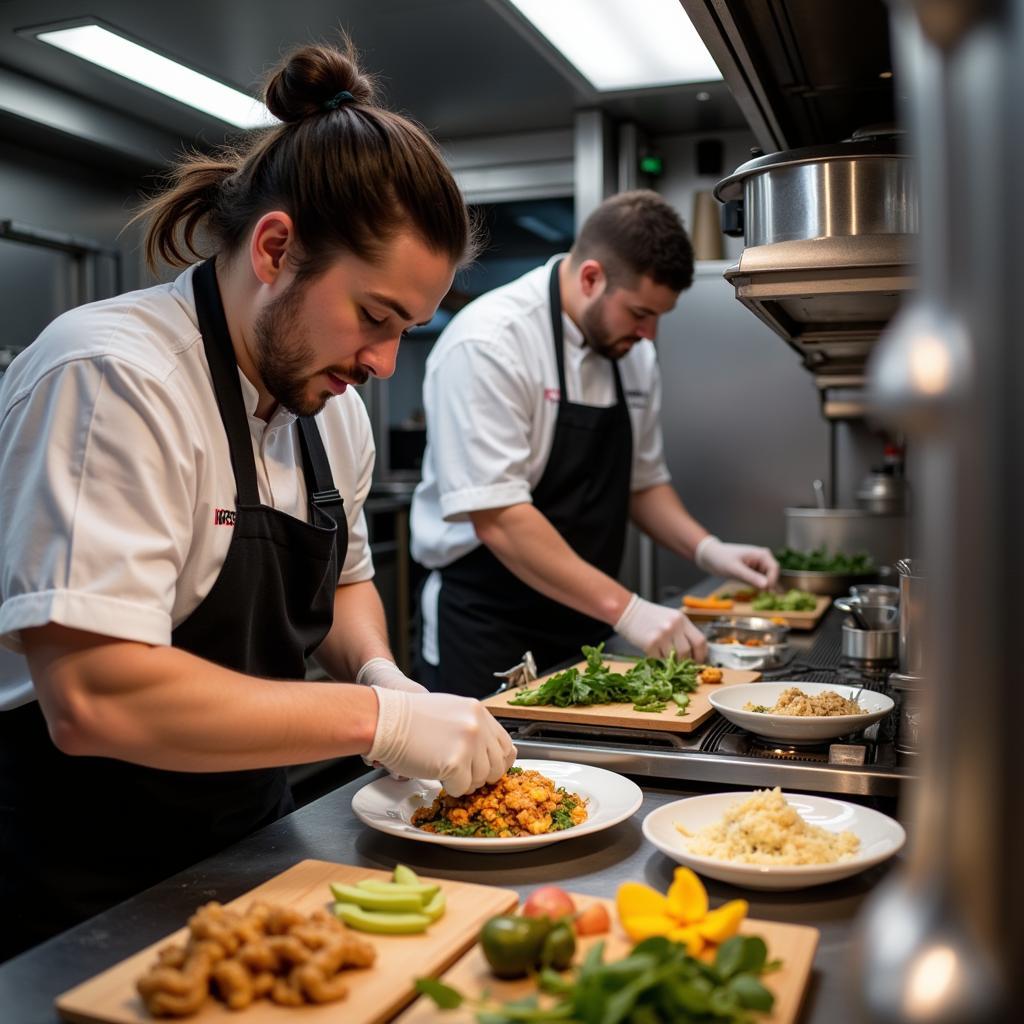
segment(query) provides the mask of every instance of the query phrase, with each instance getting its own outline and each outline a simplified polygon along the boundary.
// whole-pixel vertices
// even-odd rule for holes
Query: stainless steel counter
[[[351,795],[372,776],[366,776],[333,792],[215,856],[0,966],[0,1019],[7,1024],[40,1024],[58,1019],[51,1005],[59,994],[181,926],[195,907],[210,899],[230,900],[306,857],[386,869],[401,861],[428,875],[517,888],[521,893],[548,882],[589,894],[613,897],[619,882],[629,879],[645,881],[663,891],[668,888],[674,864],[644,841],[641,831],[642,818],[661,804],[702,790],[682,784],[677,788],[646,787],[643,807],[632,819],[604,832],[515,855],[474,855],[385,836],[365,828],[351,815]],[[759,894],[708,881],[713,904],[741,895],[751,901],[751,916],[814,926],[822,933],[801,1020],[810,1024],[838,1024],[851,1019],[844,985],[852,922],[864,898],[888,869],[884,865],[847,881],[797,893]],[[139,856],[161,837],[140,837]]]

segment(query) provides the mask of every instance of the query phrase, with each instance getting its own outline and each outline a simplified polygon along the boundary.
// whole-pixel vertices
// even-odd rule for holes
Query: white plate
[[[738,886],[754,889],[790,890],[824,884],[854,875],[889,858],[898,852],[905,842],[905,831],[898,822],[879,812],[854,804],[815,795],[784,793],[784,798],[806,821],[832,832],[852,831],[860,840],[858,851],[850,858],[833,864],[789,866],[746,864],[694,855],[688,852],[686,838],[675,828],[678,823],[692,833],[720,821],[728,809],[754,795],[754,790],[692,797],[663,805],[646,816],[642,826],[645,837],[667,856],[703,875]]]
[[[876,691],[845,685],[796,681],[772,681],[728,686],[709,694],[709,701],[716,710],[731,722],[761,737],[793,743],[806,743],[822,741],[862,731],[892,711],[894,704],[891,698]],[[772,707],[782,692],[791,687],[796,687],[811,697],[829,690],[859,703],[868,713],[842,716],[796,716],[773,714],[743,710],[747,702]]]
[[[390,778],[378,779],[361,788],[352,799],[352,808],[359,819],[372,828],[391,835],[475,852],[494,853],[531,848],[602,831],[632,816],[642,804],[642,792],[636,784],[619,774],[600,768],[566,762],[543,760],[518,760],[514,763],[521,768],[536,770],[570,792],[578,793],[587,800],[588,818],[581,824],[561,831],[534,836],[506,838],[485,838],[457,837],[427,832],[411,824],[412,813],[417,809],[431,804],[441,788],[437,781],[411,780],[400,782]]]

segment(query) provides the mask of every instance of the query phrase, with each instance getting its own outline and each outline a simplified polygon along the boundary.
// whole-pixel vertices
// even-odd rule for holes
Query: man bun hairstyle
[[[603,201],[586,219],[572,248],[572,261],[575,266],[590,258],[601,263],[610,288],[629,286],[640,276],[648,276],[656,283],[678,292],[692,285],[694,265],[692,245],[677,211],[659,194],[651,190],[636,190],[616,194]]]
[[[244,245],[255,222],[265,213],[278,208],[292,216],[301,253],[294,254],[299,278],[318,275],[342,250],[374,263],[388,243],[402,230],[411,230],[431,249],[461,266],[476,257],[478,234],[460,191],[436,144],[425,130],[407,118],[378,105],[374,80],[361,71],[353,44],[345,37],[340,48],[315,43],[293,50],[269,76],[264,93],[266,105],[282,124],[248,133],[240,143],[224,147],[214,155],[193,154],[184,158],[169,172],[167,188],[146,202],[137,217],[149,219],[144,248],[149,265],[155,269],[159,259],[177,267],[220,253],[231,255]]]

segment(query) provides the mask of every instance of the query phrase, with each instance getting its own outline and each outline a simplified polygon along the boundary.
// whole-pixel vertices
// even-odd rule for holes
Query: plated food
[[[806,821],[784,798],[780,787],[770,790],[756,791],[753,795],[730,806],[721,819],[693,833],[677,822],[676,826],[691,853],[712,858],[748,864],[793,865],[812,865],[831,864],[854,855],[861,842],[851,831],[832,832]]]
[[[792,686],[782,691],[771,707],[749,701],[744,705],[744,710],[765,714],[789,715],[804,717],[810,716],[829,717],[866,714],[866,710],[856,701],[843,696],[832,689],[828,689],[815,694],[808,694],[797,686]]]
[[[754,734],[768,739],[790,743],[816,743],[860,732],[893,711],[894,704],[891,698],[884,694],[854,686],[796,681],[779,681],[735,685],[711,694],[709,700],[713,707],[728,720]],[[837,699],[850,702],[842,706],[848,709],[855,705],[859,710],[852,713],[810,714],[793,713],[797,709],[828,707],[838,711]],[[779,712],[773,710],[785,692],[798,689],[802,696],[788,698],[787,703],[792,709]],[[833,695],[822,701],[818,700],[824,693]],[[751,710],[749,706],[767,710]]]
[[[550,780],[554,787],[579,798],[586,810],[586,819],[569,827],[534,833],[487,836],[459,834],[455,831],[431,831],[420,827],[425,817],[416,812],[433,808],[440,795],[441,786],[435,781],[379,778],[367,784],[354,795],[352,802],[353,812],[368,826],[389,835],[481,853],[502,852],[544,845],[607,829],[631,816],[642,804],[642,793],[638,786],[630,780],[614,772],[586,765],[557,761],[521,759],[514,767],[538,773]]]
[[[498,780],[464,796],[453,797],[442,789],[429,807],[420,808],[412,814],[412,823],[428,832],[484,839],[537,835],[568,829],[583,823],[587,817],[586,799],[575,793],[571,793],[540,772],[513,766]]]
[[[705,876],[754,889],[798,889],[846,878],[881,862],[898,852],[905,842],[905,832],[897,821],[869,808],[820,796],[765,790],[703,795],[665,804],[649,814],[642,825],[645,837],[670,858]]]

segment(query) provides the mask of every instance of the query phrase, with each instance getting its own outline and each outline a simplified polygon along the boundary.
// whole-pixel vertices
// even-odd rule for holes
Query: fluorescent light
[[[721,79],[721,74],[693,27],[679,0],[508,0],[600,91],[646,88]]]
[[[178,63],[98,25],[91,24],[37,33],[36,38],[240,128],[264,127],[278,122],[264,105],[250,96]]]

